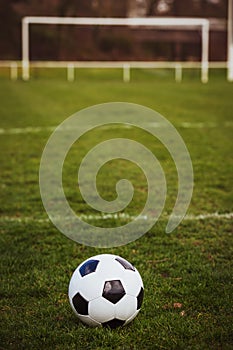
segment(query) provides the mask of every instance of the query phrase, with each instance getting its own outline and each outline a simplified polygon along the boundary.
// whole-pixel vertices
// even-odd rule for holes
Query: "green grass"
[[[97,143],[112,137],[130,137],[142,143],[155,153],[165,170],[168,184],[168,197],[162,218],[148,233],[133,243],[118,248],[100,249],[83,246],[70,240],[63,235],[48,221],[40,199],[38,180],[38,170],[42,151],[51,132],[47,127],[56,126],[70,115],[81,109],[98,103],[120,101],[139,103],[157,110],[175,125],[187,144],[193,162],[195,182],[193,197],[188,213],[196,215],[215,212],[232,213],[232,136],[233,86],[226,82],[223,75],[212,72],[209,84],[201,85],[197,72],[185,73],[183,83],[176,84],[170,71],[132,71],[132,83],[124,84],[119,71],[79,70],[75,83],[66,83],[64,72],[40,72],[29,82],[9,82],[4,73],[0,74],[0,104],[1,128],[0,141],[1,181],[0,234],[1,273],[0,296],[0,349],[65,349],[96,350],[119,349],[131,350],[152,349],[233,349],[232,313],[232,220],[213,218],[202,220],[183,221],[171,235],[164,234],[166,212],[170,212],[176,200],[177,181],[174,164],[170,156],[161,144],[137,129],[98,129],[80,140],[79,148],[82,155]],[[141,273],[145,287],[145,296],[143,306],[137,318],[125,328],[113,330],[99,328],[93,329],[82,325],[71,311],[67,296],[68,283],[73,271],[79,263],[90,256],[107,252],[121,255],[133,263]],[[130,178],[135,183],[135,197],[126,212],[134,215],[138,214],[146,197],[146,186],[145,179],[138,168],[130,164],[116,161],[106,165],[98,176],[98,188],[105,199],[113,199],[116,180],[122,177]],[[75,186],[77,165],[80,161],[77,157],[77,145],[73,146],[66,160],[64,168],[64,186],[67,197],[74,210],[88,214],[94,212],[81,199]],[[40,132],[12,133],[12,128],[38,127],[42,127]],[[204,123],[204,128],[182,128],[183,122]],[[98,221],[98,225],[109,226],[119,225],[121,221],[112,219],[105,222]]]

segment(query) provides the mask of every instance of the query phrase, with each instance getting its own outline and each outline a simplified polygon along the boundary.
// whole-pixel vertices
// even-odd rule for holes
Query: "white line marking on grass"
[[[1,128],[0,130],[0,134],[8,134],[6,135],[13,134],[25,134],[36,133],[46,131],[54,131],[55,129],[55,127],[51,126],[53,127],[33,127],[17,128],[13,128],[5,129]]]
[[[189,122],[181,122],[180,125],[181,127],[190,129],[195,128],[199,129],[206,128],[215,128],[219,126],[217,123],[209,122],[204,123],[202,122],[197,123]]]
[[[233,213],[224,213],[220,214],[217,212],[213,213],[209,213],[197,215],[198,216],[192,215],[186,215],[184,218],[184,220],[203,220],[211,218],[214,219],[233,219]]]
[[[80,213],[79,218],[85,220],[85,221],[100,220],[106,220],[110,219],[121,220],[132,220],[136,219],[141,220],[146,220],[150,219],[146,216],[135,216],[124,213],[116,213],[114,214],[81,214]],[[195,215],[189,214],[184,217],[183,220],[188,221],[186,220],[195,221],[200,221],[208,219],[215,219],[219,220],[223,219],[225,220],[229,220],[233,219],[233,212],[229,213],[224,213],[220,214],[217,212],[213,212],[215,213],[210,213]],[[50,221],[49,218],[38,218],[30,216],[28,217],[1,216],[0,219],[1,222],[32,222],[30,221],[41,223],[45,223]],[[169,217],[167,216],[162,216],[161,219],[166,219]]]
[[[56,128],[55,126],[51,126],[47,127],[37,126],[39,127],[35,127],[13,128],[0,128],[0,135],[19,134],[26,134],[44,132],[51,132],[55,130]],[[175,125],[175,127],[180,128],[190,129],[215,128],[225,127],[230,128],[228,127],[233,127],[233,123],[229,121],[230,122],[225,122],[220,124],[212,122],[182,122],[178,124]],[[130,128],[133,126],[129,125],[125,124],[126,125],[110,125],[112,126],[107,125],[102,127],[104,129],[109,129],[114,127],[117,128]],[[150,124],[150,126],[157,128],[164,126],[158,123],[156,123]],[[146,122],[145,125],[147,125]]]

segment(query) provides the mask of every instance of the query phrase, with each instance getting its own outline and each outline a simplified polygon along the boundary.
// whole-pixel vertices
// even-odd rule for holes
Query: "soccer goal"
[[[24,17],[22,20],[22,78],[25,80],[29,80],[30,76],[30,62],[29,31],[29,26],[32,24],[80,25],[87,26],[120,26],[137,27],[141,26],[149,28],[154,27],[166,29],[193,30],[201,30],[201,47],[202,45],[201,54],[201,81],[204,83],[208,82],[209,56],[209,20],[202,18],[176,18],[172,17],[170,18],[160,17],[162,18],[154,17],[132,18],[107,18],[93,17],[95,18],[87,17]]]

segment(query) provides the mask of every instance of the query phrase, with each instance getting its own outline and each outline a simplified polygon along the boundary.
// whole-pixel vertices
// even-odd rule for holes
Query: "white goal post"
[[[29,40],[29,24],[53,24],[68,25],[103,26],[132,26],[136,27],[140,26],[149,27],[156,27],[166,29],[171,28],[192,30],[201,28],[202,45],[201,64],[201,81],[204,83],[208,82],[209,54],[209,20],[202,18],[194,18],[154,17],[132,18],[109,18],[93,17],[95,18],[87,17],[24,17],[22,20],[22,76],[23,80],[29,80],[30,76]]]
[[[227,54],[228,58],[227,57],[228,65],[228,77],[227,75],[228,81],[232,82],[233,80],[233,5],[232,0],[228,0],[228,50]]]

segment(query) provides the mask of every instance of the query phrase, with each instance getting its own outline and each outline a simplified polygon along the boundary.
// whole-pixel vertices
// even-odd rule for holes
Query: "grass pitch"
[[[39,71],[30,82],[10,82],[2,73],[0,80],[0,92],[1,196],[0,239],[1,265],[0,304],[1,310],[0,349],[67,349],[94,350],[117,349],[229,349],[233,348],[232,319],[232,220],[225,215],[207,216],[216,213],[221,214],[232,213],[232,136],[233,86],[220,74],[211,73],[209,84],[201,85],[196,72],[186,75],[183,82],[179,84],[173,82],[169,71],[133,71],[133,81],[128,84],[122,83],[119,71],[106,71],[93,70],[77,72],[77,82],[67,83],[62,71],[43,74]],[[188,148],[192,159],[195,179],[194,193],[188,213],[194,217],[190,220],[184,220],[171,235],[164,234],[167,217],[175,203],[177,188],[176,170],[172,160],[163,146],[140,131],[114,128],[97,130],[81,140],[78,148],[83,155],[95,144],[112,137],[129,137],[144,144],[154,152],[165,170],[168,186],[168,195],[163,215],[157,224],[143,237],[125,246],[109,249],[100,249],[88,247],[73,242],[64,236],[48,221],[40,199],[38,180],[38,172],[41,154],[52,129],[70,115],[85,107],[99,103],[116,101],[138,103],[154,109],[166,117],[178,129]],[[73,314],[67,298],[68,283],[73,271],[79,263],[90,256],[102,253],[113,253],[121,255],[133,263],[141,273],[145,287],[144,303],[138,317],[127,327],[113,330],[99,328],[93,329],[82,325]],[[130,215],[137,215],[146,197],[146,182],[140,171],[133,165],[117,161],[105,166],[98,179],[98,189],[105,199],[114,199],[115,182],[122,176],[133,180],[135,187],[135,195],[131,204],[125,211]],[[87,215],[95,213],[81,199],[75,185],[77,166],[77,149],[75,145],[66,159],[64,170],[64,188],[70,204],[77,212]],[[107,220],[93,219],[93,224],[112,227],[124,223],[124,219],[111,219]]]

